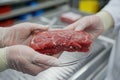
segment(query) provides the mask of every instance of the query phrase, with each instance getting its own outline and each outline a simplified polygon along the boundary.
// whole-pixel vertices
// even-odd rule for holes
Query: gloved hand
[[[102,32],[107,30],[107,29],[113,25],[113,21],[112,18],[109,13],[102,11],[94,15],[86,16],[74,23],[65,28],[66,29],[71,29],[76,31],[83,30],[91,34],[93,38],[95,38],[99,36]]]
[[[0,69],[2,68],[6,69],[4,68],[10,68],[20,71],[24,73],[27,73],[32,75],[36,75],[40,72],[46,69],[51,66],[56,66],[60,64],[59,60],[57,58],[50,56],[41,54],[35,51],[31,48],[27,46],[21,45],[14,45],[16,46],[12,46],[4,48],[3,48],[4,50],[2,54],[3,56],[2,58],[0,54],[0,61],[3,61],[1,62],[0,63],[1,64],[3,65],[1,67],[0,65]]]
[[[33,34],[37,32],[38,31],[43,31],[48,30],[48,27],[46,26],[34,23],[30,23],[26,22],[28,23],[23,23],[15,25],[11,27],[5,28],[0,28],[0,47],[10,46],[13,45],[19,44],[22,45],[20,44],[28,45],[30,41],[33,36]]]

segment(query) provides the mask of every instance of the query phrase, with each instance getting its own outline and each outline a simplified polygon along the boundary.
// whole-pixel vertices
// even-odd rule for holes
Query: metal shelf
[[[27,7],[26,7],[14,10],[8,13],[0,15],[0,20],[2,20],[14,17],[18,16],[22,14],[23,14],[34,11],[41,9],[46,8],[53,6],[55,6],[61,4],[66,3],[69,1],[67,0],[51,0],[53,1],[49,1],[40,3],[41,4],[35,7],[29,7],[31,6]]]
[[[31,0],[13,0],[9,1],[4,1],[0,2],[0,6],[9,5],[15,4],[22,3],[30,1],[33,1]]]

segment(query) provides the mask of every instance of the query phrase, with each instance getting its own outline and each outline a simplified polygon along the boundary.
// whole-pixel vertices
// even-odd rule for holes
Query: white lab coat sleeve
[[[119,65],[120,57],[120,48],[119,50],[120,46],[120,41],[119,43],[120,39],[120,0],[110,0],[110,2],[102,9],[105,11],[106,11],[110,13],[114,21],[114,25],[115,29],[114,31],[118,33],[118,36],[116,40],[116,43],[115,43],[110,56],[108,66],[107,75],[105,80],[120,80],[120,63]]]
[[[0,48],[0,72],[9,68],[7,63],[6,52],[5,53],[6,49],[7,48]]]
[[[115,30],[116,31],[118,32],[120,28],[120,0],[110,0],[109,2],[102,10],[109,12],[112,16],[113,17]]]

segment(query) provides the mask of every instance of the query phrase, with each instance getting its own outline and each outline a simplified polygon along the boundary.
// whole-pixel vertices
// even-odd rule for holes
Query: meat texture
[[[49,31],[41,32],[34,36],[30,43],[30,46],[35,50],[39,52],[44,54],[51,55],[56,54],[63,51],[76,52],[74,51],[83,52],[88,52],[91,44],[92,43],[92,39],[91,35],[84,31],[80,31],[66,30],[56,30],[54,31]]]

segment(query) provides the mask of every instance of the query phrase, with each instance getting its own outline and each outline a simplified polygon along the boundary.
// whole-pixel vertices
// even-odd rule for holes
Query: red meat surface
[[[34,36],[30,43],[30,46],[35,50],[39,52],[44,54],[51,55],[56,54],[62,51],[66,51],[73,52],[77,51],[80,52],[88,52],[91,44],[92,43],[92,39],[91,35],[86,32],[82,31],[65,30],[64,30],[57,30],[53,31],[49,31],[41,32]]]

